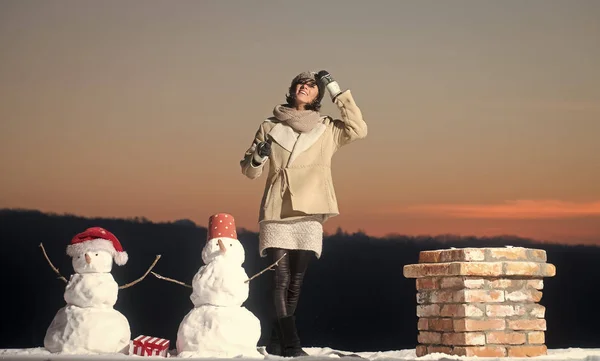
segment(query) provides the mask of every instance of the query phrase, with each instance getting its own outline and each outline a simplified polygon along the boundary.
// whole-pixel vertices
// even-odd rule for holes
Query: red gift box
[[[168,340],[150,336],[140,335],[130,342],[129,355],[133,354],[141,356],[160,356],[167,357],[169,348],[170,341]]]

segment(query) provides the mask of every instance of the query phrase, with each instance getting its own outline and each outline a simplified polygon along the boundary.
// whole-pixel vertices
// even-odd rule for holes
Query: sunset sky
[[[18,208],[101,217],[145,217],[155,222],[188,218],[205,227],[211,213],[233,213],[238,226],[256,230],[259,204],[266,178],[251,181],[242,175],[238,163],[260,124],[283,99],[292,78],[304,70],[328,70],[344,89],[350,88],[369,126],[368,137],[344,148],[334,158],[333,173],[341,214],[324,224],[326,230],[362,231],[377,236],[393,233],[413,235],[440,234],[487,235],[510,234],[559,242],[600,244],[600,1],[382,1],[327,0],[283,1],[200,0],[196,1],[54,1],[2,0],[0,8],[0,208]],[[339,118],[339,112],[326,96],[322,112]]]

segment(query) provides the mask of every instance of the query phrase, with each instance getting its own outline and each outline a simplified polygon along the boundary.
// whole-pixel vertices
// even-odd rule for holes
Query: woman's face
[[[305,107],[303,106],[311,103],[316,99],[318,95],[318,88],[315,82],[311,80],[304,80],[296,85],[296,107],[301,108]]]

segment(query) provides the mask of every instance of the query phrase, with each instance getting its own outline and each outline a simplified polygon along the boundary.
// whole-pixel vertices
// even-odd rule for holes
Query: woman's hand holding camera
[[[266,142],[260,142],[257,146],[255,151],[253,155],[253,162],[257,165],[264,163],[271,153],[271,141],[270,139]]]

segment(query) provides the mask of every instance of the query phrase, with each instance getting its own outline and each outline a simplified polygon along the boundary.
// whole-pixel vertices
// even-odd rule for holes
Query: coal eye
[[[98,253],[96,253],[96,256],[98,256]]]

